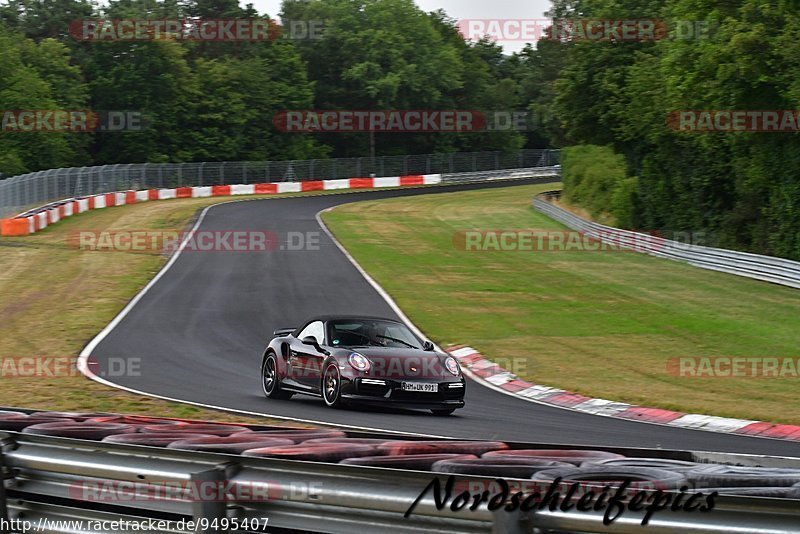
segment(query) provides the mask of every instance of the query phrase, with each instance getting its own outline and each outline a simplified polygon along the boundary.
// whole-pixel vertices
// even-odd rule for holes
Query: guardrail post
[[[207,528],[202,530],[199,526],[194,531],[198,533],[209,534],[214,533],[219,531],[219,527],[215,528],[211,528],[215,518],[218,522],[227,516],[227,498],[223,495],[216,499],[208,500],[201,497],[207,492],[203,486],[209,485],[213,485],[212,490],[214,494],[219,494],[219,488],[223,488],[225,484],[226,470],[226,465],[220,465],[208,470],[192,473],[191,477],[192,491],[202,496],[192,500],[192,516],[196,524],[202,520],[207,520]]]
[[[10,528],[7,504],[5,485],[6,476],[7,477],[4,454],[4,447],[8,442],[0,442],[0,534],[6,534],[10,532]]]
[[[501,508],[493,513],[492,530],[492,534],[531,534],[533,531],[533,522],[531,516],[527,513],[518,511],[514,512],[508,512]]]

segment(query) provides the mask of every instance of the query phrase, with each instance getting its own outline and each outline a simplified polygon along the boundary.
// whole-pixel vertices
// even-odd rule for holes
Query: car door
[[[305,389],[311,389],[319,393],[321,377],[321,368],[324,362],[325,355],[319,352],[311,345],[302,344],[302,340],[308,337],[314,337],[319,345],[325,344],[324,325],[323,321],[313,321],[304,328],[290,346],[289,367],[293,382]]]

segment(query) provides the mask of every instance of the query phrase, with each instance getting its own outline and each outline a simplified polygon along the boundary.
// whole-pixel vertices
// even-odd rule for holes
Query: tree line
[[[614,42],[576,41],[558,49],[553,92],[544,99],[556,120],[549,126],[548,139],[557,145],[593,145],[567,150],[567,158],[587,170],[586,157],[614,169],[617,178],[608,181],[607,173],[589,172],[590,176],[604,176],[591,184],[579,179],[578,197],[600,199],[594,209],[615,213],[626,227],[664,232],[701,232],[713,237],[710,244],[800,260],[800,135],[791,129],[780,132],[728,131],[679,131],[674,124],[675,113],[685,110],[800,110],[800,3],[782,0],[555,0],[556,16],[607,19],[629,18],[663,20],[669,32],[665,38],[646,41]],[[622,168],[612,163],[613,155],[598,156],[596,147],[605,147],[621,158]]]
[[[83,20],[250,20],[268,17],[234,0],[113,0],[102,7],[88,0],[12,0],[0,8],[0,103],[3,110],[70,110],[135,111],[144,114],[146,127],[138,131],[77,133],[0,131],[0,170],[5,176],[56,167],[138,162],[253,161],[363,156],[370,154],[371,135],[363,133],[283,133],[272,120],[284,110],[524,110],[527,100],[512,72],[529,59],[507,59],[499,45],[487,41],[467,42],[458,34],[457,23],[442,12],[425,13],[410,0],[285,0],[280,20],[321,21],[323,29],[306,38],[285,32],[279,37],[254,41],[210,41],[179,39],[89,40],[76,38],[74,28]],[[372,138],[376,155],[515,149],[543,146],[536,133],[508,130],[473,133],[378,133]]]
[[[241,7],[236,0],[112,0],[100,7],[89,0],[11,0],[0,8],[0,108],[8,110],[31,109],[139,110],[147,116],[147,129],[121,133],[14,133],[0,130],[0,171],[7,176],[45,168],[120,163],[300,159],[419,153],[566,147],[566,196],[628,228],[676,232],[704,232],[719,246],[800,259],[800,145],[797,132],[679,132],[669,120],[682,110],[797,110],[800,97],[800,5],[789,0],[554,0],[549,16],[562,21],[634,19],[656,21],[660,38],[631,39],[546,38],[512,55],[490,39],[465,41],[456,22],[443,11],[424,12],[410,0],[284,0],[280,20],[324,22],[320,38],[281,38],[251,42],[210,42],[173,39],[146,41],[81,41],[70,34],[70,24],[80,19],[251,19],[266,17],[249,5]],[[478,133],[284,133],[272,121],[283,110],[387,110],[516,110],[530,113],[527,130],[491,130]]]

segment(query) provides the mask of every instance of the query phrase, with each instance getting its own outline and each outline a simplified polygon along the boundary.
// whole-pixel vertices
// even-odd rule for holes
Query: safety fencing
[[[67,198],[31,209],[12,218],[0,220],[0,236],[22,236],[38,232],[65,218],[91,210],[159,200],[250,195],[269,195],[273,194],[356,189],[374,189],[400,187],[412,187],[500,180],[512,180],[534,178],[552,178],[554,182],[560,174],[560,166],[496,171],[484,171],[466,173],[344,179],[250,184],[180,187],[174,188],[119,191],[84,197]]]
[[[150,532],[272,531],[279,529],[308,532],[339,533],[483,532],[517,534],[581,532],[758,532],[762,534],[788,534],[800,531],[800,459],[716,453],[618,448],[611,449],[489,441],[436,440],[380,433],[238,425],[105,414],[37,412],[10,408],[0,414],[0,462],[3,466],[5,496],[0,494],[0,521],[18,531],[40,527],[45,532],[114,532],[132,530],[130,524],[152,521]],[[574,506],[584,494],[596,495],[606,489],[606,506]],[[631,480],[627,488],[601,488],[621,479]],[[638,509],[634,504],[637,494],[645,505]],[[566,500],[567,488],[573,488],[573,501]],[[510,487],[510,494],[503,495],[503,482]],[[616,519],[604,526],[604,515]]]
[[[607,226],[584,219],[553,203],[552,199],[559,197],[560,192],[555,191],[541,194],[534,198],[533,203],[534,208],[566,226],[600,242],[645,253],[651,255],[685,262],[696,267],[718,271],[796,288],[800,288],[800,262],[774,257],[696,245],[669,240],[656,236]]]
[[[62,199],[84,197],[118,191],[152,189],[167,189],[237,184],[250,184],[344,179],[354,177],[382,177],[479,172],[515,168],[542,167],[557,165],[559,160],[559,150],[526,149],[513,151],[481,152],[349,158],[322,159],[299,161],[166,163],[137,163],[55,169],[34,172],[0,180],[0,217],[5,217],[35,206]]]

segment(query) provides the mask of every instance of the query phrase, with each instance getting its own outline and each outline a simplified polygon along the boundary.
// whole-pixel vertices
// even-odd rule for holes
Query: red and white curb
[[[195,198],[274,194],[353,189],[373,189],[399,187],[437,185],[442,182],[442,174],[391,177],[361,178],[270,183],[186,187],[105,193],[82,198],[73,198],[51,203],[9,219],[0,220],[0,236],[22,236],[35,233],[66,218],[86,211],[159,200],[182,198]]]
[[[485,358],[476,350],[467,346],[453,346],[446,349],[475,380],[494,389],[539,403],[590,414],[691,429],[777,439],[800,441],[800,426],[769,423],[765,422],[686,413],[654,408],[650,408],[602,399],[593,398],[556,388],[533,384],[521,379],[495,363]]]

